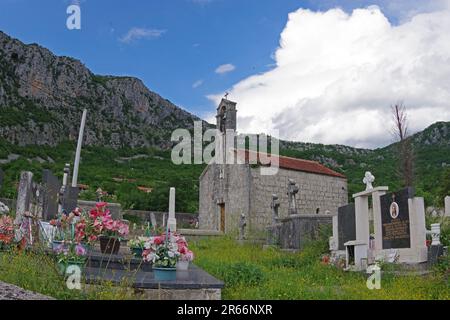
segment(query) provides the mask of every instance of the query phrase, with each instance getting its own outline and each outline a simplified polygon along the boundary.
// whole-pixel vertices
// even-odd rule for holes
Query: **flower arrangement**
[[[116,238],[126,237],[129,233],[129,225],[119,220],[114,220],[111,215],[109,210],[106,209],[107,203],[101,202],[96,204],[96,208],[92,209],[90,212],[90,218],[94,220],[93,224],[93,228],[99,235]]]
[[[186,240],[185,237],[175,234],[177,235],[174,235],[176,243],[177,243],[178,247],[178,252],[180,253],[180,257],[179,260],[182,261],[190,262],[194,260],[194,255],[192,251],[188,249],[188,245]]]
[[[170,237],[166,237],[166,235],[159,236],[151,237],[145,244],[145,248],[143,252],[143,257],[144,261],[148,262],[152,262],[154,267],[161,268],[175,268],[180,254],[178,250],[178,246],[176,242],[170,241]]]
[[[145,246],[145,244],[148,239],[147,237],[138,237],[137,239],[133,239],[129,241],[129,247],[132,248],[139,248],[143,249]]]
[[[179,260],[187,262],[193,261],[194,255],[192,251],[188,249],[188,245],[186,239],[182,236],[178,234],[170,234],[170,232],[168,237],[164,234],[160,236],[152,237],[145,243],[145,249],[143,253],[144,261],[152,262],[155,267],[174,268]]]
[[[75,263],[73,264],[83,263],[85,262],[87,253],[86,249],[80,244],[71,243],[68,247],[63,245],[62,244],[55,249],[55,252],[57,256],[57,262],[59,263],[66,264]]]
[[[15,233],[14,223],[12,218],[8,216],[1,216],[0,219],[0,248],[7,248],[12,244],[14,239]]]

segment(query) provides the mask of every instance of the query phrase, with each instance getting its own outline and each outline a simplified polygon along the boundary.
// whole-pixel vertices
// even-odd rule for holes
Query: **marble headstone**
[[[69,213],[74,210],[77,206],[79,192],[79,188],[78,187],[74,187],[67,185],[64,190],[62,205],[63,210],[67,213]]]
[[[58,196],[61,186],[61,184],[58,179],[54,176],[50,170],[43,170],[43,185],[44,189],[43,208],[43,219],[47,221],[53,219],[57,216],[58,212]]]
[[[355,206],[354,202],[349,204],[338,208],[338,250],[345,250],[344,243],[355,240],[356,238],[356,229],[355,210]]]
[[[380,197],[381,207],[382,239],[382,248],[385,249],[410,248],[411,244],[410,218],[408,199],[415,197],[413,188],[406,188],[397,192],[388,193]]]

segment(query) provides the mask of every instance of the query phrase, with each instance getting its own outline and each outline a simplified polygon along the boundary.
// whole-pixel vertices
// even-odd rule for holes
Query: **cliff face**
[[[14,144],[23,145],[32,144],[53,146],[64,140],[76,139],[82,112],[84,108],[88,109],[88,114],[85,135],[85,143],[91,145],[103,145],[115,148],[123,146],[137,147],[142,146],[155,146],[166,148],[171,147],[170,134],[176,128],[192,128],[194,120],[199,118],[179,108],[167,100],[145,87],[141,80],[130,77],[99,76],[94,74],[79,61],[72,58],[55,56],[52,52],[36,44],[27,45],[11,37],[0,31],[0,136]]]

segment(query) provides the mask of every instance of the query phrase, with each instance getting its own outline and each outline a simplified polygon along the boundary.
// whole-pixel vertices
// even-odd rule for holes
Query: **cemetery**
[[[250,167],[242,163],[235,168],[222,164],[208,166],[200,176],[200,212],[198,217],[176,212],[176,188],[167,189],[169,201],[166,212],[122,210],[120,203],[108,203],[103,200],[104,193],[99,187],[96,201],[81,200],[78,180],[85,116],[84,111],[72,173],[70,163],[65,163],[61,182],[50,169],[44,169],[39,178],[30,171],[22,171],[17,186],[17,198],[0,204],[0,282],[5,281],[7,296],[41,299],[142,299],[161,300],[280,299],[449,299],[449,200],[445,199],[446,208],[441,215],[426,215],[424,199],[416,196],[412,187],[391,191],[388,186],[376,186],[374,174],[367,171],[359,184],[366,189],[351,195],[354,202],[348,203],[346,177],[317,163],[280,157],[280,171],[276,179],[259,176],[252,177],[261,184],[248,188],[264,190],[246,195],[233,194],[225,187]],[[383,277],[376,291],[371,289],[367,278],[378,271]],[[221,113],[236,105],[222,99]],[[253,200],[252,209],[240,203]],[[245,191],[250,182],[246,181],[238,189]],[[0,168],[0,188],[5,174]],[[214,194],[209,193],[207,184],[213,185]],[[218,114],[218,122],[223,118],[231,119]]]

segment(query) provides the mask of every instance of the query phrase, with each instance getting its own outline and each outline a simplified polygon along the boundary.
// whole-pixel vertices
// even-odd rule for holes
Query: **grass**
[[[222,293],[223,299],[361,299],[439,299],[446,300],[450,299],[450,286],[444,272],[435,271],[431,275],[423,276],[397,276],[389,274],[382,274],[381,290],[369,290],[366,285],[368,274],[354,273],[345,272],[329,265],[322,264],[320,260],[322,253],[326,251],[326,245],[324,241],[309,244],[301,253],[292,254],[273,249],[263,250],[259,247],[251,244],[239,245],[230,237],[202,239],[193,243],[193,249],[196,254],[196,264],[218,278],[224,280],[226,285]]]
[[[242,299],[257,300],[288,299],[295,300],[302,299],[379,299],[450,300],[449,266],[448,261],[444,268],[436,268],[429,276],[399,276],[382,273],[381,290],[369,290],[366,286],[367,274],[345,272],[332,266],[321,263],[322,253],[326,251],[326,243],[322,241],[311,243],[300,253],[288,253],[272,248],[264,250],[259,246],[250,244],[239,245],[231,237],[216,237],[191,241],[191,246],[196,255],[195,263],[213,275],[225,281],[225,287],[222,293],[222,299]],[[84,291],[68,289],[63,279],[58,273],[53,260],[45,254],[13,251],[14,252],[0,252],[0,280],[12,284],[59,299],[88,299],[92,300],[113,299],[140,299],[141,297],[128,287],[126,282],[116,287],[110,283],[88,288]]]
[[[55,261],[51,257],[39,252],[14,251],[10,251],[0,252],[0,281],[16,285],[30,291],[37,292],[57,299],[68,300],[119,300],[140,299],[139,294],[134,294],[133,290],[129,289],[126,282],[118,286],[114,286],[112,283],[106,282],[101,285],[84,287],[84,290],[69,290],[63,277],[58,273]]]

